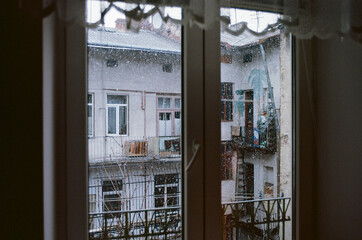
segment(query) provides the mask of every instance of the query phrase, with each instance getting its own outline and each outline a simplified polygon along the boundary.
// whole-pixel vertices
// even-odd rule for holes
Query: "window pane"
[[[175,135],[177,136],[181,134],[181,124],[182,126],[181,119],[181,112],[175,112]]]
[[[93,121],[92,106],[89,106],[88,104],[87,109],[87,121],[88,135],[92,135],[93,129]]]
[[[158,100],[158,108],[162,109],[163,107],[164,109],[164,98],[159,97]]]
[[[89,96],[88,101],[88,121],[92,122],[93,138],[88,138],[89,180],[89,193],[91,197],[89,217],[89,239],[182,239],[181,204],[181,167],[182,163],[181,144],[181,41],[181,25],[171,22],[164,23],[158,14],[141,21],[142,28],[136,33],[127,29],[127,20],[123,14],[111,8],[105,17],[104,25],[87,29],[88,52],[87,71]],[[100,12],[109,6],[110,2],[93,0],[87,1],[89,22],[95,22]],[[181,16],[181,9],[164,7],[161,11]],[[132,10],[136,5],[115,1],[114,5]],[[152,9],[147,5],[140,5],[141,8]],[[97,105],[93,105],[96,99]]]
[[[171,98],[164,98],[164,108],[171,108]]]
[[[88,94],[87,101],[87,103],[92,103],[92,95],[90,94]]]
[[[126,96],[122,96],[108,95],[107,98],[107,103],[112,104],[127,104],[127,98]]]
[[[127,111],[127,107],[122,106],[120,107],[119,108],[119,132],[120,130],[119,134],[122,135],[126,135],[127,133],[127,115],[126,117]]]
[[[114,107],[108,107],[108,134],[115,134],[116,132],[116,108]]]
[[[240,36],[234,36],[221,29],[221,57],[220,61],[221,67],[221,150],[220,165],[222,182],[221,187],[221,201],[224,212],[223,233],[223,239],[292,239],[290,218],[291,214],[291,160],[291,109],[292,105],[291,90],[290,36],[284,32],[280,26],[262,36],[256,36],[247,31],[243,32]],[[231,21],[229,28],[236,30],[241,28],[245,22],[256,31],[264,29],[269,21],[278,17],[274,14],[236,9],[221,9],[221,14],[230,17]]]
[[[175,100],[175,108],[181,108],[181,99],[177,98]]]

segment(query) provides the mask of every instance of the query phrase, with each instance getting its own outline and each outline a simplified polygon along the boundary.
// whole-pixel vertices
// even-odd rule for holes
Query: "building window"
[[[222,180],[230,180],[233,178],[232,169],[233,169],[232,164],[232,158],[233,154],[232,145],[230,142],[225,142],[221,144],[221,157],[222,161],[221,166],[221,174]]]
[[[274,194],[274,189],[273,172],[273,167],[264,166],[264,196],[268,197],[272,197]]]
[[[107,134],[110,135],[127,135],[128,133],[128,128],[127,124],[128,120],[128,113],[127,96],[117,95],[108,95],[107,98]]]
[[[231,214],[227,214],[229,215],[224,215],[224,224],[223,239],[226,240],[233,240],[233,215]]]
[[[168,97],[158,97],[158,108],[161,109],[167,109],[171,108],[171,102],[172,98]]]
[[[88,94],[87,99],[87,125],[88,137],[94,136],[93,135],[93,94]]]
[[[233,84],[231,83],[221,83],[221,120],[224,121],[232,121],[233,119]]]
[[[254,143],[254,92],[251,90],[247,90],[249,91],[245,91],[245,142],[248,144],[253,145]]]
[[[158,110],[157,108],[158,122],[157,126],[158,128],[158,136],[177,136],[181,135],[181,98],[177,97],[158,97],[158,105],[157,103]]]
[[[121,199],[123,186],[122,184],[122,180],[104,180],[102,183],[103,203],[104,201],[103,207],[103,211],[117,211],[121,210],[121,203],[122,203]]]
[[[247,53],[243,55],[243,63],[248,63],[252,62],[252,53]]]
[[[154,191],[155,203],[155,207],[159,208],[160,207],[166,207],[175,206],[179,205],[179,174],[164,174],[160,175],[155,175],[154,178]]]
[[[106,60],[106,66],[109,67],[117,67],[118,65],[118,60],[114,59],[109,59],[111,60]]]

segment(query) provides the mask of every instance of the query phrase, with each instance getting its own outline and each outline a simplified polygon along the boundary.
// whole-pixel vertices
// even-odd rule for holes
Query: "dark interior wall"
[[[0,33],[1,51],[0,55],[1,89],[0,97],[1,101],[1,135],[0,196],[0,239],[42,239],[43,226],[42,161],[42,34],[41,18],[33,17],[28,13],[19,10],[19,4],[22,2],[24,7],[38,8],[41,1],[5,1],[1,8]]]
[[[328,40],[314,40],[314,80],[316,84],[317,134],[317,167],[316,171],[317,203],[316,210],[318,239],[359,239],[362,235],[361,225],[362,221],[362,153],[362,97],[362,45],[347,39],[342,42],[340,39],[335,38]]]

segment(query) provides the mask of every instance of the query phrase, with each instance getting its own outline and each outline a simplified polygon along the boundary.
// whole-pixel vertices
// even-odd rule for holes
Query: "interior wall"
[[[1,74],[0,81],[1,91],[0,95],[1,107],[0,113],[1,117],[0,170],[0,239],[43,239],[43,201],[42,144],[42,26],[42,20],[31,14],[39,14],[33,9],[39,9],[42,0],[36,1],[7,1],[3,3],[0,23],[1,37],[0,70]],[[20,3],[23,9],[19,11]]]
[[[313,68],[316,93],[317,127],[317,155],[316,180],[317,188],[316,195],[317,203],[315,212],[317,221],[317,239],[356,239],[362,235],[361,225],[362,221],[362,148],[361,144],[362,132],[361,126],[362,122],[362,45],[347,39],[342,41],[337,38],[327,40],[313,40],[314,63]]]

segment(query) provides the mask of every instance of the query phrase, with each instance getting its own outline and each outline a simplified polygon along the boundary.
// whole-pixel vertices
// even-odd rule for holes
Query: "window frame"
[[[226,95],[225,99],[221,93],[221,109],[225,108],[224,109],[224,116],[221,117],[221,122],[233,122],[234,120],[234,91],[233,93],[234,87],[234,83],[230,82],[221,82],[221,91],[224,87],[224,91],[226,92],[225,97]],[[230,111],[231,118],[229,121],[227,118],[227,110],[226,112],[228,102],[231,102],[231,113]],[[227,85],[231,84],[231,98],[227,93]]]
[[[118,179],[110,179],[102,180],[102,197],[103,201],[102,208],[104,212],[109,211],[116,211],[121,210],[122,195],[123,191],[123,179]],[[107,207],[107,203],[105,196],[118,196],[119,198],[117,202],[119,203],[119,207],[121,209],[110,209]],[[113,189],[112,189],[105,191],[104,188],[105,187],[104,184],[106,182],[110,182],[112,186]],[[120,186],[120,189],[114,189],[114,187],[118,187],[116,186]],[[112,202],[114,201],[114,200],[110,201],[107,202]],[[120,180],[120,184],[118,184],[119,182]],[[117,184],[114,183],[116,182]]]
[[[157,208],[160,206],[156,206],[156,199],[162,199],[163,197],[163,201],[164,205],[161,207],[168,207],[177,206],[180,202],[180,198],[178,194],[180,193],[180,178],[178,173],[170,173],[166,174],[158,174],[154,175],[154,207]],[[176,182],[158,184],[156,185],[156,176],[166,176],[168,175],[172,175],[176,176]],[[168,205],[168,196],[169,198],[168,189],[170,187],[177,187],[177,189],[176,196],[172,196],[172,197],[177,199],[176,203],[172,205]],[[156,188],[157,187],[163,187],[164,191],[161,198],[161,194],[158,194],[156,198]]]
[[[119,94],[107,93],[106,96],[106,136],[128,136],[129,134],[129,95],[125,94]],[[115,134],[109,133],[109,131],[108,126],[109,128],[108,121],[108,112],[110,107],[114,107],[116,110],[116,115],[115,113],[116,119],[116,132]],[[120,129],[119,122],[119,107],[126,107],[126,130],[126,134],[119,134]],[[108,103],[108,96],[122,96],[126,97],[126,104],[120,103]]]
[[[159,137],[163,137],[180,136],[175,134],[176,130],[175,122],[176,116],[176,112],[180,112],[180,119],[182,119],[182,112],[181,114],[182,108],[182,103],[180,103],[180,108],[176,108],[176,99],[180,99],[181,101],[181,96],[177,95],[157,95],[156,100],[156,136]],[[159,116],[160,113],[171,113],[171,134],[170,136],[166,136],[160,135]],[[160,98],[169,98],[171,102],[170,108],[159,108],[158,102]],[[182,128],[181,131],[182,133]]]
[[[221,146],[222,150],[221,151],[221,166],[222,170],[221,171],[221,179],[222,181],[233,180],[234,176],[233,169],[233,163],[232,159],[233,155],[233,151],[232,149],[229,153],[228,150],[228,145],[232,147],[231,143],[228,141],[223,141],[222,143],[221,141]]]
[[[86,113],[85,109],[87,92],[85,77],[86,49],[85,32],[83,27],[78,25],[65,25],[53,14],[44,19],[44,39],[51,45],[46,47],[52,50],[44,53],[45,59],[56,59],[50,72],[57,73],[50,77],[55,86],[51,90],[55,97],[53,105],[57,119],[50,128],[59,130],[51,136],[55,147],[50,157],[44,160],[47,164],[44,168],[45,181],[54,184],[54,189],[44,191],[44,229],[55,229],[51,231],[45,231],[44,239],[68,238],[73,239],[88,239],[87,207],[88,203],[87,186],[87,146]],[[208,161],[220,155],[219,142],[212,139],[220,139],[220,112],[211,110],[220,107],[220,99],[214,99],[220,92],[220,53],[215,46],[219,46],[219,24],[207,30],[198,29],[196,25],[183,27],[183,77],[189,81],[183,81],[183,131],[186,133],[182,144],[185,158],[184,171],[193,158],[192,171],[185,171],[183,190],[184,194],[183,199],[183,235],[185,239],[220,239],[222,220],[218,211],[205,211],[209,209],[220,209],[220,167],[217,161]],[[294,101],[293,116],[293,155],[293,195],[293,216],[296,220],[293,224],[293,239],[312,224],[313,216],[313,205],[309,200],[313,198],[305,188],[300,188],[299,181],[310,175],[315,155],[301,154],[310,145],[297,142],[300,133],[305,139],[315,140],[313,135],[306,135],[314,132],[311,126],[302,126],[296,120],[302,120],[314,115],[301,108],[312,100],[300,92],[308,83],[308,78],[311,72],[311,66],[304,66],[303,58],[312,59],[310,42],[299,40],[293,47],[293,55],[296,59],[293,63],[293,96],[298,102]],[[214,21],[219,16],[219,1],[212,0],[204,6],[209,14],[205,18],[206,22]],[[67,0],[63,3],[59,0],[60,9],[65,9],[65,19],[71,18],[72,10],[78,8],[81,1]],[[300,222],[301,212],[301,202],[304,208],[304,222]],[[200,113],[196,110],[201,104],[207,110]],[[304,169],[298,168],[303,159]],[[194,151],[195,144],[199,144],[198,151]],[[204,131],[211,128],[215,131]],[[61,219],[57,213],[62,213]]]

